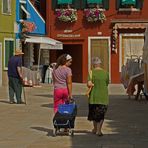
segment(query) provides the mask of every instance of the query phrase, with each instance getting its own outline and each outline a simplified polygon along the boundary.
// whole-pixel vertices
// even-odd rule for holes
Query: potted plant
[[[56,9],[56,13],[57,17],[60,21],[67,22],[75,22],[77,19],[77,10],[76,9],[68,8],[66,9]]]
[[[95,22],[100,21],[102,24],[106,19],[106,17],[103,11],[97,8],[91,8],[89,9],[85,9],[84,11],[86,19],[88,22]]]

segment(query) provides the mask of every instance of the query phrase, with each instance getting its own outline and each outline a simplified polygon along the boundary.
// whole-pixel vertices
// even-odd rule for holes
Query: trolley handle
[[[71,98],[64,103],[66,104],[75,104],[75,100],[72,98]]]

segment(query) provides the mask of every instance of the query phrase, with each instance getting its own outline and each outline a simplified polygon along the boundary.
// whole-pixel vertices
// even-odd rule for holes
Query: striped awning
[[[115,26],[116,29],[145,29],[147,27],[148,23],[116,23]]]
[[[147,28],[148,24],[148,23],[138,23],[134,22],[130,23],[132,22],[126,23],[121,23],[123,22],[119,23],[115,23],[115,20],[114,22],[115,24],[113,28],[113,35],[112,35],[115,41],[113,45],[115,45],[111,48],[113,49],[111,50],[116,52],[117,50],[116,46],[117,48],[117,42],[116,42],[118,38],[118,29],[143,29]]]
[[[102,0],[87,0],[87,3],[90,4],[91,3],[102,4]]]
[[[128,4],[132,5],[131,4],[135,5],[136,4],[136,0],[122,0],[122,5],[127,5],[125,4],[130,5]]]
[[[72,0],[58,0],[58,4],[72,4]]]

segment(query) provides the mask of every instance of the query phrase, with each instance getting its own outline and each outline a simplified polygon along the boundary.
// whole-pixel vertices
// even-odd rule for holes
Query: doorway
[[[91,61],[92,57],[97,56],[101,59],[102,63],[101,62],[101,67],[110,73],[110,66],[111,68],[110,59],[110,38],[108,37],[89,37],[88,40],[88,64],[89,62],[88,67],[88,69],[91,69],[91,64],[92,66]]]
[[[0,43],[0,86],[2,86],[2,43]]]
[[[73,76],[72,75],[73,82],[82,83],[82,63],[83,59],[82,54],[82,44],[70,44],[66,45],[63,45],[63,50],[57,50],[56,54],[58,58],[61,54],[65,53],[70,54],[72,56],[73,60],[71,67]]]

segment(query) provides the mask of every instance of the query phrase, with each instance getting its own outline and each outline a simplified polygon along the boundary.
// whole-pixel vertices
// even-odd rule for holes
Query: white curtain
[[[133,58],[142,56],[143,52],[142,48],[143,49],[144,42],[143,38],[136,38],[130,37],[132,38],[127,37],[129,38],[125,38],[123,42],[124,46],[124,64],[126,63],[127,59],[131,58],[132,56]]]

